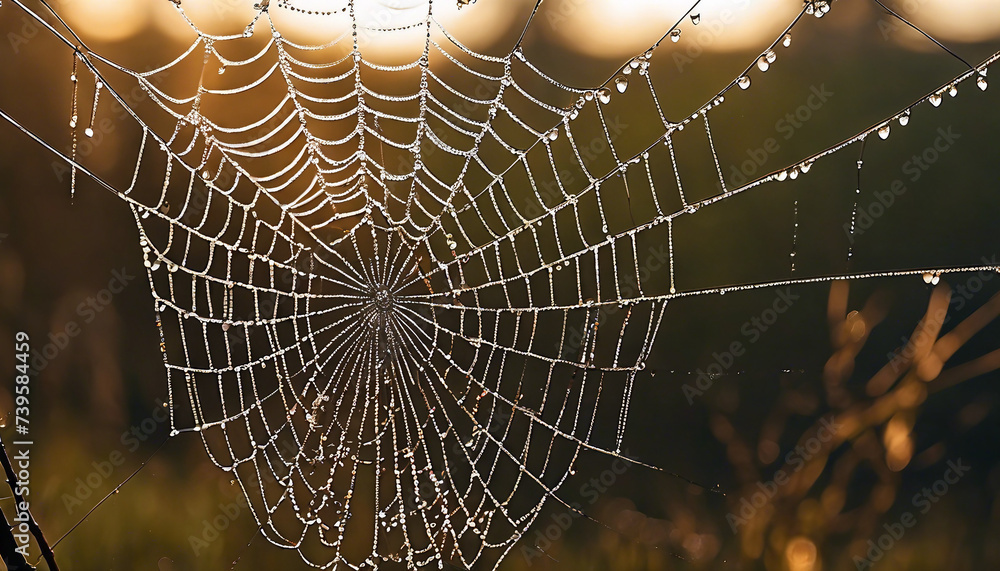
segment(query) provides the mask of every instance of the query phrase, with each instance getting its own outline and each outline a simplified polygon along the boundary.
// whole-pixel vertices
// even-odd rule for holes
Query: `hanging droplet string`
[[[78,69],[78,51],[74,51],[72,70],[70,80],[73,85],[71,99],[71,117],[69,123],[72,141],[71,152],[72,163],[71,164],[71,201],[75,196],[76,178],[77,172],[76,165],[77,141],[77,135],[76,130],[78,119],[78,77],[77,73]]]
[[[861,137],[861,147],[859,157],[857,161],[857,183],[850,227],[849,242],[849,247],[847,255],[846,266],[848,272],[852,266],[852,262],[855,237],[855,230],[857,221],[858,205],[861,189],[861,176],[864,160],[864,154],[866,141],[866,137]]]
[[[99,77],[95,76],[95,89],[93,106],[89,125],[84,132],[87,137],[93,137],[96,114],[100,93],[103,87],[103,83]]]
[[[795,261],[797,254],[798,228],[799,226],[799,203],[798,190],[796,187],[792,192],[794,193],[793,212],[793,226],[791,250],[789,254],[790,264],[790,275],[794,276],[796,268]]]

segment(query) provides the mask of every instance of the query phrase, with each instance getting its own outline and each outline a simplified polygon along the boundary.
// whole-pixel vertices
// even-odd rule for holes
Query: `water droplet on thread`
[[[910,111],[906,110],[903,115],[901,115],[898,119],[899,123],[901,126],[905,126],[908,124],[910,116]]]
[[[776,59],[776,53],[772,50],[768,50],[764,55],[765,58],[768,63],[773,63]]]
[[[695,13],[690,16],[691,20],[694,25],[698,25],[701,21],[701,17],[700,13]]]
[[[984,75],[980,75],[977,79],[977,84],[979,88],[983,91],[987,90],[988,86],[988,82],[985,76]]]
[[[761,56],[757,61],[757,66],[762,72],[766,72],[769,69],[770,65],[765,56]]]
[[[91,127],[87,127],[84,132],[84,134],[88,137],[92,137],[94,136],[94,132],[92,128]]]
[[[681,30],[677,29],[675,29],[671,31],[670,36],[671,41],[675,43],[679,41],[681,33]]]
[[[603,104],[607,104],[611,101],[611,96],[610,92],[606,89],[602,89],[597,92],[598,100]]]
[[[935,107],[939,107],[942,101],[942,97],[938,94],[934,94],[929,97],[929,102]]]
[[[741,89],[745,90],[749,88],[751,81],[748,76],[743,76],[738,79],[738,84]]]
[[[952,98],[957,96],[958,92],[957,86],[953,85],[951,85],[948,90],[949,94]]]
[[[615,81],[615,85],[619,93],[624,93],[628,86],[628,81],[627,77],[623,76],[619,76]]]
[[[885,140],[889,137],[890,133],[890,126],[887,124],[878,129],[878,135],[880,139]]]
[[[792,37],[790,33],[786,33],[783,38],[782,43],[783,46],[787,48],[791,45],[791,43]]]

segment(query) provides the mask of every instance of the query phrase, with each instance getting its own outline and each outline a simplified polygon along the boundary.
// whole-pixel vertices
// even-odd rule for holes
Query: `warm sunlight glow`
[[[423,23],[429,7],[429,0],[358,0],[355,4],[356,17],[358,24],[358,46],[366,57],[378,59],[395,56],[410,60],[423,49],[427,31]],[[488,46],[506,32],[519,12],[508,3],[482,2],[458,9],[456,2],[435,2],[433,6],[434,17],[451,33],[474,49],[478,46]],[[301,10],[319,12],[321,16],[291,9],[271,9],[271,16],[280,32],[291,40],[302,43],[326,44],[344,36],[344,46],[352,46],[350,12],[341,10],[329,15],[324,10],[326,3],[321,0],[300,0],[291,5]],[[431,34],[440,39],[440,32],[432,22]]]
[[[973,43],[993,39],[1000,35],[1000,11],[995,0],[965,0],[954,2],[933,2],[925,0],[912,0],[891,5],[902,16],[944,42],[950,41],[955,42]],[[905,30],[906,37],[919,35],[915,31]],[[895,21],[894,25],[902,30],[906,25]],[[929,42],[925,38],[919,36],[921,42]],[[889,18],[883,18],[887,23]],[[887,33],[894,33],[891,29]]]
[[[67,19],[83,37],[98,41],[120,41],[132,37],[146,27],[149,19],[149,8],[146,3],[129,0],[77,0],[55,5]]]
[[[774,27],[797,12],[801,6],[781,0],[708,0],[700,3],[691,13],[694,19],[684,16],[693,3],[688,0],[558,0],[542,12],[553,32],[566,44],[587,55],[603,57],[622,57],[644,50],[657,40],[675,23],[682,18],[677,48],[690,57],[695,57],[703,51],[725,51],[755,46],[774,37],[780,31]]]

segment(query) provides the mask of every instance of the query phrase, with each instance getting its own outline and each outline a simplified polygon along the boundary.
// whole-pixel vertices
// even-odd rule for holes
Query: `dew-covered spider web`
[[[838,273],[804,274],[796,267],[798,218],[769,221],[788,229],[785,273],[764,281],[692,287],[675,261],[675,226],[742,195],[768,191],[846,153],[853,156],[907,124],[912,110],[937,107],[952,91],[987,89],[986,73],[1000,53],[973,65],[869,128],[742,185],[726,180],[711,126],[730,100],[754,88],[794,45],[801,25],[829,12],[831,3],[810,0],[748,67],[707,100],[676,117],[664,112],[665,91],[656,84],[660,50],[667,50],[702,18],[695,1],[648,51],[636,54],[602,85],[580,88],[564,84],[527,56],[517,33],[503,52],[477,53],[452,34],[436,15],[451,0],[415,1],[385,8],[398,17],[391,27],[364,24],[375,2],[264,1],[226,32],[202,29],[177,0],[175,7],[190,29],[191,45],[170,62],[136,71],[91,50],[59,19],[45,30],[65,43],[71,151],[61,155],[72,168],[72,193],[84,173],[124,200],[134,213],[154,303],[168,385],[172,436],[196,432],[212,461],[241,487],[264,537],[314,566],[376,567],[391,562],[423,566],[494,567],[520,541],[545,504],[568,504],[558,495],[582,452],[600,453],[657,470],[656,462],[627,455],[633,385],[645,368],[669,303],[678,298],[808,282],[922,274],[931,282],[943,273],[995,267],[910,268],[853,273],[848,249]],[[122,183],[108,182],[77,156],[78,142],[92,136],[108,99],[114,99],[141,132],[134,167]],[[691,188],[678,154],[683,145],[696,146],[719,184],[715,189]],[[303,42],[281,28],[290,16],[312,19],[338,32],[320,43]],[[608,110],[615,105],[647,106],[650,122],[622,136]],[[399,61],[384,63],[366,51],[374,37],[406,37]],[[652,244],[667,244],[666,275],[651,280],[643,264]],[[42,24],[55,17],[10,0],[2,10],[22,11]],[[156,108],[139,111],[126,95],[135,85]],[[542,1],[518,25],[530,31]],[[842,216],[853,232],[858,203]]]

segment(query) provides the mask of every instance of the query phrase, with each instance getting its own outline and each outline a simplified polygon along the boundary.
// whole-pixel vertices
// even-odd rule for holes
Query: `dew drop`
[[[224,74],[226,70],[226,66],[224,65],[223,65],[218,68],[218,74],[220,75]]]
[[[738,79],[738,84],[740,88],[745,90],[749,88],[751,81],[748,76],[743,76]]]
[[[159,206],[159,211],[163,214],[167,214],[169,211],[170,207],[169,202],[164,201],[160,207]]]
[[[615,81],[615,85],[619,93],[624,93],[628,86],[628,81],[627,77],[623,76],[619,76]]]
[[[670,36],[671,41],[675,43],[679,41],[681,33],[681,30],[677,29],[675,29],[671,31]]]
[[[783,38],[782,43],[782,44],[785,48],[789,47],[791,43],[792,37],[790,33],[786,33]]]
[[[980,75],[977,79],[977,84],[979,88],[983,91],[987,90],[988,84],[987,80],[984,75]]]
[[[161,266],[161,262],[158,259],[151,262],[150,267],[151,270],[154,271],[158,270]]]
[[[788,172],[783,170],[778,173],[777,172],[776,179],[779,181],[783,181],[787,179],[788,177]]]
[[[931,281],[932,286],[933,285],[937,285],[938,284],[940,280],[940,276],[938,275],[934,275]]]
[[[889,137],[890,131],[890,125],[886,124],[878,130],[878,135],[880,139],[885,140]]]
[[[701,21],[701,17],[700,13],[695,13],[690,16],[691,20],[694,25],[698,25]]]
[[[558,129],[553,129],[547,133],[547,137],[550,141],[554,141],[558,139],[559,133]]]
[[[927,272],[923,274],[923,280],[926,284],[930,284],[934,277],[932,273],[928,272]]]
[[[905,126],[908,124],[910,116],[910,111],[906,110],[903,115],[901,115],[898,119],[899,123],[901,126]]]
[[[762,56],[758,59],[757,64],[758,68],[763,72],[765,72],[769,69],[770,65],[765,56]]]
[[[772,50],[768,50],[764,55],[764,56],[768,63],[773,63],[776,59],[776,53]]]
[[[609,229],[607,225],[605,223],[602,227],[602,232],[606,234],[608,233]]]
[[[812,166],[812,161],[809,161],[805,162],[800,165],[800,169],[803,174],[808,173]]]
[[[88,137],[93,137],[94,133],[93,129],[90,127],[89,127],[85,129],[84,134]]]
[[[934,94],[929,97],[929,102],[935,107],[939,107],[942,101],[942,97],[938,94]]]
[[[606,89],[602,89],[597,92],[598,98],[600,102],[604,104],[608,104],[611,100],[611,96],[610,92]]]
[[[789,172],[788,174],[789,178],[793,179],[793,180],[797,178],[799,175],[799,169],[795,168],[792,168]]]
[[[147,219],[149,216],[149,210],[144,210],[141,216],[142,219]]]
[[[75,128],[77,124],[78,117],[75,115],[73,115],[69,123],[70,128]]]
[[[950,96],[953,97],[957,96],[958,92],[957,86],[953,85],[951,85],[948,91]]]

